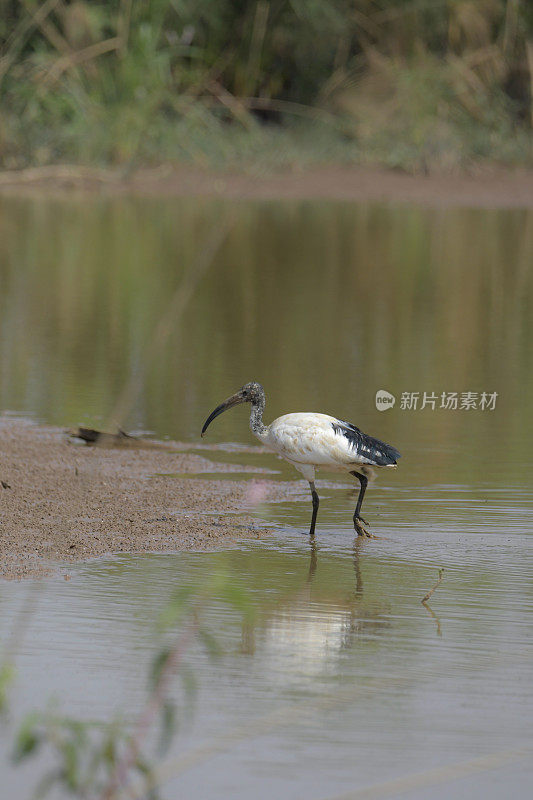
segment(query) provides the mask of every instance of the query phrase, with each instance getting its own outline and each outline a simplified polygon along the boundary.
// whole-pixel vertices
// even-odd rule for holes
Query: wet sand
[[[334,164],[252,174],[248,172],[202,170],[197,167],[182,165],[164,165],[154,168],[141,168],[133,172],[119,169],[96,169],[69,165],[31,168],[25,170],[0,172],[0,192],[13,194],[60,193],[71,191],[123,195],[176,197],[195,196],[266,200],[279,199],[311,199],[408,203],[440,207],[453,206],[488,208],[533,208],[533,170],[525,168],[510,169],[493,165],[479,166],[468,172],[429,174],[409,174],[401,171],[370,166]]]
[[[267,536],[267,528],[245,514],[250,508],[250,481],[196,477],[201,472],[256,472],[261,478],[261,499],[275,499],[287,493],[287,484],[265,480],[268,470],[210,462],[208,458],[185,451],[179,452],[179,443],[129,443],[125,446],[105,447],[76,444],[64,430],[36,425],[26,420],[0,416],[0,575],[5,578],[33,577],[56,572],[69,563],[115,553],[172,552],[182,549],[204,549],[227,543],[238,538]]]

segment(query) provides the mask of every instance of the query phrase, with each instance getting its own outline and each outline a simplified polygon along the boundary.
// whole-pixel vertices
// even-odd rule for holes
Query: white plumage
[[[359,515],[368,480],[378,467],[395,467],[400,454],[395,448],[362,432],[351,424],[326,414],[311,412],[290,413],[277,418],[268,426],[264,425],[262,416],[265,405],[265,394],[262,386],[254,382],[245,385],[242,389],[216,408],[207,419],[202,430],[202,437],[213,419],[228,408],[243,402],[251,402],[250,427],[256,437],[290,463],[309,481],[313,502],[313,511],[310,534],[314,535],[319,502],[314,483],[316,467],[320,467],[328,470],[349,472],[360,480],[360,491],[354,515],[354,527],[359,535],[370,536],[365,520]]]
[[[267,435],[258,437],[302,472],[308,480],[314,480],[314,467],[323,467],[336,471],[351,471],[358,466],[375,464],[371,457],[370,449],[360,448],[355,450],[348,439],[341,431],[340,425],[346,424],[332,416],[314,412],[302,412],[283,415],[272,422],[267,428]]]

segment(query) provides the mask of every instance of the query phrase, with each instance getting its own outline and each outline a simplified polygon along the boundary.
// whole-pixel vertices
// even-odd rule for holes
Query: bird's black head
[[[259,405],[264,406],[265,396],[263,387],[258,382],[251,382],[244,385],[237,393],[230,397],[214,409],[206,420],[203,426],[201,435],[203,436],[211,422],[218,416],[226,410],[238,404],[249,402],[255,405]]]

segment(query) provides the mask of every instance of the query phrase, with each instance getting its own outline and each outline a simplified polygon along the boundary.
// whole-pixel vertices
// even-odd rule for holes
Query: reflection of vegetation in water
[[[267,418],[293,410],[324,410],[346,418],[406,450],[417,448],[421,464],[430,446],[434,464],[463,479],[496,465],[497,458],[517,465],[525,459],[531,419],[527,399],[533,390],[530,346],[533,294],[528,255],[533,246],[533,219],[530,212],[394,209],[336,204],[259,204],[236,204],[233,227],[170,340],[151,360],[137,403],[125,424],[194,440],[209,397],[223,396],[245,380],[260,379],[268,390]],[[109,416],[124,385],[138,369],[163,309],[221,214],[218,202],[100,201],[79,202],[3,200],[0,222],[0,407],[30,412],[58,424],[94,423],[97,428]],[[496,412],[375,412],[373,395],[379,387],[394,391],[496,391],[500,394]],[[221,422],[221,438],[246,441],[246,422],[237,411]],[[457,445],[475,437],[457,460]]]
[[[118,0],[104,4],[73,2],[14,3],[0,0],[0,110],[2,117],[0,164],[9,167],[73,159],[86,162],[134,163],[174,158],[216,163],[282,163],[335,158],[378,161],[409,167],[446,166],[481,158],[523,162],[532,156],[527,137],[531,119],[531,44],[533,17],[528,0],[464,0],[431,2],[318,0],[311,2],[185,2]],[[257,114],[271,122],[270,129],[260,125]],[[299,127],[287,123],[304,118]]]

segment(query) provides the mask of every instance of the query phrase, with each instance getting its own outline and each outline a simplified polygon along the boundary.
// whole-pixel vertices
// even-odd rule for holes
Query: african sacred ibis
[[[374,476],[376,467],[395,467],[400,454],[395,448],[362,432],[351,424],[325,414],[309,412],[287,414],[276,419],[268,426],[263,423],[262,415],[265,407],[265,391],[257,381],[245,385],[235,394],[216,407],[206,420],[202,429],[203,436],[211,422],[225,410],[241,403],[251,402],[250,427],[256,437],[290,463],[308,480],[311,489],[313,510],[309,535],[314,535],[319,503],[319,498],[314,484],[316,467],[322,467],[331,470],[346,471],[358,478],[360,485],[360,490],[353,518],[354,527],[359,536],[372,537],[360,512],[369,477]]]

